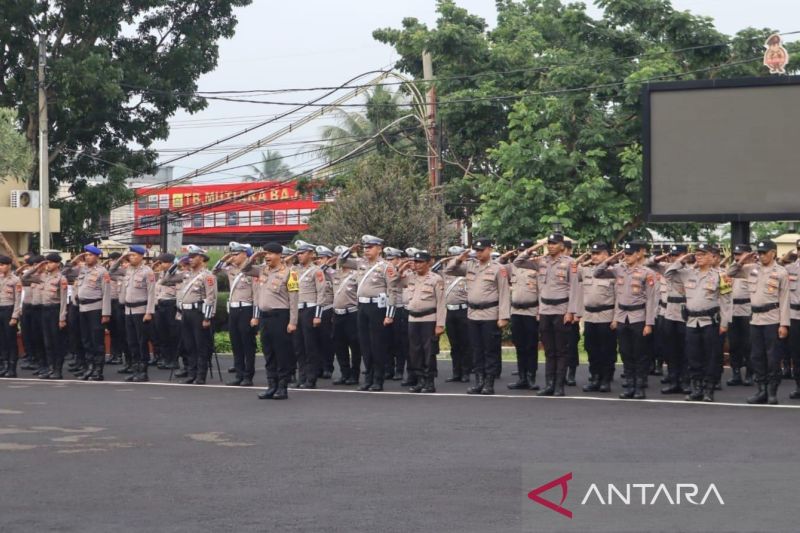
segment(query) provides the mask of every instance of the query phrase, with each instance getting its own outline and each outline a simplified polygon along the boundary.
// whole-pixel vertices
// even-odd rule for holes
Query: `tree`
[[[400,156],[391,157],[374,154],[359,159],[349,173],[335,202],[322,205],[311,217],[308,228],[299,238],[313,242],[332,246],[342,244],[348,246],[359,241],[363,234],[373,234],[385,239],[389,246],[404,249],[410,246],[425,248],[434,254],[453,242],[456,236],[453,230],[447,225],[443,209],[429,193],[427,177],[415,171],[412,161]]]
[[[253,174],[244,177],[244,181],[251,182],[281,180],[289,178],[292,174],[288,165],[284,162],[282,154],[278,151],[274,150],[268,150],[262,153],[262,162],[258,165],[253,165],[250,167]]]
[[[49,152],[51,191],[57,191],[57,183],[68,183],[73,197],[70,202],[54,203],[62,209],[63,234],[55,236],[59,244],[75,244],[95,234],[99,216],[114,204],[129,201],[129,191],[119,184],[126,178],[153,170],[156,153],[151,147],[154,141],[166,138],[169,131],[167,120],[180,108],[192,113],[205,108],[206,102],[194,94],[199,76],[212,70],[217,64],[219,39],[232,37],[236,23],[233,8],[248,5],[252,0],[107,0],[50,2],[43,0],[0,2],[0,43],[0,105],[15,108],[29,144],[35,147],[37,135],[36,65],[38,34],[44,34],[47,45],[47,94],[49,117]],[[86,177],[107,177],[108,185],[100,194],[84,194]],[[89,219],[73,218],[88,214]],[[100,199],[98,204],[85,204]]]
[[[599,238],[615,242],[635,234],[648,235],[641,213],[641,81],[652,79],[696,79],[767,75],[761,66],[762,44],[772,30],[745,29],[731,38],[716,30],[710,19],[674,10],[668,0],[597,0],[604,13],[598,20],[588,16],[584,4],[551,0],[497,0],[498,26],[489,32],[483,20],[456,6],[452,0],[439,0],[437,28],[429,29],[415,19],[404,19],[402,29],[377,29],[373,37],[394,47],[401,56],[396,66],[420,78],[422,50],[432,52],[437,81],[445,138],[446,176],[456,194],[449,197],[452,205],[471,207],[482,230],[506,243],[548,232],[556,221],[565,231],[585,242]],[[695,224],[652,225],[660,234],[678,238],[695,238],[707,228]],[[798,50],[797,44],[790,44],[790,52]],[[796,70],[795,60],[787,68]]]
[[[4,182],[9,177],[26,181],[33,166],[34,155],[23,134],[16,128],[16,112],[12,109],[0,108],[0,182]]]

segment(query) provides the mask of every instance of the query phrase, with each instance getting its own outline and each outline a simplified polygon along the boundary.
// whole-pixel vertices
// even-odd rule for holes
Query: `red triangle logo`
[[[571,519],[573,518],[573,513],[562,506],[568,494],[568,482],[572,480],[572,473],[570,472],[564,475],[528,492],[528,497],[535,502],[564,516]],[[541,494],[557,486],[560,486],[562,494],[560,501],[557,505],[549,500],[542,498]]]

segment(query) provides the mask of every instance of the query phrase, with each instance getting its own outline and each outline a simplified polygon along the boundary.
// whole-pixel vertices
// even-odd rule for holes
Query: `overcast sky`
[[[404,17],[415,17],[433,27],[436,19],[435,0],[296,0],[285,2],[254,0],[251,6],[238,10],[239,23],[234,38],[220,43],[220,55],[217,69],[199,79],[199,90],[206,91],[336,86],[361,73],[390,66],[397,58],[393,49],[373,40],[371,34],[375,28],[398,27]],[[180,113],[173,118],[170,137],[155,146],[172,151],[201,146],[247,127],[289,108],[277,106],[211,101],[207,109],[194,115]],[[775,28],[782,32],[800,30],[800,0],[672,0],[675,8],[713,17],[719,30],[731,35],[746,26]],[[321,162],[308,155],[294,155],[310,148],[307,143],[320,137],[320,129],[326,122],[317,120],[281,139],[272,148],[280,151],[295,171],[313,168]],[[222,150],[195,155],[174,163],[175,178],[221,157],[234,149],[263,137],[289,123],[289,118],[225,143]],[[495,0],[457,0],[457,4],[486,19],[491,27],[496,20]],[[215,173],[195,180],[204,183],[234,180],[247,173],[247,168]],[[268,99],[292,102],[306,101],[319,93],[306,92],[272,96]],[[228,164],[224,168],[260,161],[260,152],[255,152]],[[162,161],[176,154],[164,151]],[[599,15],[599,9],[589,7],[592,14]]]

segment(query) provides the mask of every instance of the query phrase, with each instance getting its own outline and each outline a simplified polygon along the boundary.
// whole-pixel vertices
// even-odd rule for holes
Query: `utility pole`
[[[168,213],[168,209],[161,209],[160,214],[159,221],[160,233],[159,238],[160,236],[159,246],[160,244],[161,253],[166,253],[168,249],[169,236]]]
[[[435,86],[431,83],[426,95],[426,131],[428,151],[428,164],[431,187],[433,190],[441,184],[440,171],[439,137],[437,133],[437,100]],[[433,82],[433,73],[432,58],[430,53],[426,51],[422,54],[423,68],[423,75],[425,81]]]
[[[39,119],[38,123],[39,135],[39,181],[40,201],[39,205],[40,225],[40,252],[50,248],[49,205],[49,160],[47,100],[45,78],[46,56],[46,34],[39,34],[38,61],[38,111]]]

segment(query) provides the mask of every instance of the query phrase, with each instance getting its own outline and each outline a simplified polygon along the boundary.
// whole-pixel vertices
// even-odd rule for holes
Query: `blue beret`
[[[97,256],[101,256],[102,255],[102,251],[98,248],[92,245],[88,245],[84,246],[84,251],[92,254]]]
[[[147,251],[145,247],[140,245],[133,245],[129,247],[129,251],[142,255],[146,255]]]

